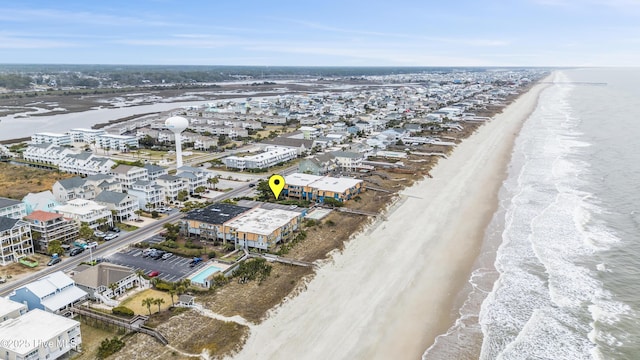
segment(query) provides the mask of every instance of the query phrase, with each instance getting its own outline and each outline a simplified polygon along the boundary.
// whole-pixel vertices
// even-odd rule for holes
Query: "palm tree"
[[[216,177],[211,177],[213,178],[208,178],[207,181],[208,184],[213,185],[213,189],[215,189],[217,184],[219,183],[219,179]]]
[[[185,292],[185,288],[184,285],[180,285],[176,287],[176,291],[178,294],[182,294]]]
[[[119,286],[115,283],[110,283],[108,287],[112,290],[113,297],[115,297],[116,296],[115,291],[118,287]]]
[[[191,280],[189,279],[183,279],[181,283],[184,285],[185,289],[188,289],[189,288],[191,284]]]
[[[137,275],[139,282],[139,286],[141,286],[142,275],[143,276],[145,274],[143,270],[139,269],[135,271],[136,276]]]
[[[160,313],[160,309],[162,303],[163,304],[165,303],[164,299],[160,298],[158,298],[153,301],[154,304],[158,305],[158,313]]]
[[[170,297],[171,295],[172,306],[175,306],[174,300],[174,296],[176,295],[177,290],[175,289],[170,289],[169,291]]]
[[[137,215],[138,219],[140,219],[140,215],[141,215],[143,211],[139,209],[137,210],[136,210],[133,212]]]
[[[151,309],[150,311],[151,305],[153,305],[155,303],[155,299],[153,298],[146,298],[142,300],[142,306],[146,306],[149,312],[149,315],[151,315]]]

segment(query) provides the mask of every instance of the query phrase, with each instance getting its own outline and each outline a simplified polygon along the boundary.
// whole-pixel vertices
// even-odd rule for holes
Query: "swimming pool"
[[[205,282],[208,277],[212,274],[222,271],[221,269],[215,266],[211,265],[205,268],[195,275],[191,277],[191,281],[202,285],[206,285]]]

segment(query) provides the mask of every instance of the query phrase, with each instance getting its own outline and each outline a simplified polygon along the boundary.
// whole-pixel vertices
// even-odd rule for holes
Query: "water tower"
[[[179,168],[183,166],[182,160],[181,141],[181,133],[188,127],[189,123],[187,119],[177,116],[168,118],[165,122],[165,126],[171,131],[175,134],[176,156],[176,168]]]

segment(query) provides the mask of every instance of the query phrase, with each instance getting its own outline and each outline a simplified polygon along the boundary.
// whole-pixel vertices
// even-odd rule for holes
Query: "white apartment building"
[[[28,309],[27,305],[22,303],[16,302],[4,297],[0,297],[0,323],[5,321],[9,319],[14,319],[19,317],[27,313]]]
[[[187,187],[180,177],[175,176],[171,175],[161,175],[156,180],[157,183],[162,189],[165,201],[173,201],[177,200],[179,192],[187,189]]]
[[[38,163],[54,165],[59,165],[61,159],[69,155],[77,153],[71,149],[61,147],[51,143],[41,143],[39,144],[33,144],[27,147],[23,154],[23,159],[27,161]]]
[[[108,149],[122,151],[127,151],[131,149],[139,147],[138,139],[134,136],[119,135],[109,134],[105,134],[96,136],[96,145],[103,149]]]
[[[93,143],[95,140],[97,143],[97,136],[106,134],[106,131],[101,129],[94,129],[78,128],[74,128],[66,133],[70,135],[72,142],[76,143],[81,142],[89,144]]]
[[[176,176],[182,179],[185,184],[186,189],[192,194],[196,188],[207,185],[207,174],[201,168],[197,168],[188,166],[183,166],[179,168],[178,167]]]
[[[7,360],[35,360],[44,359],[51,360],[68,356],[72,350],[79,350],[82,343],[80,325],[78,321],[38,309],[34,309],[19,317],[0,323],[0,344],[0,356]]]
[[[147,211],[162,206],[165,199],[162,186],[159,185],[152,181],[137,181],[128,189],[128,193],[134,196],[138,199],[139,208]]]
[[[143,166],[146,170],[147,168],[148,176],[148,180],[155,180],[160,176],[169,174],[168,173],[168,169],[163,167],[151,164],[146,164]]]
[[[15,219],[20,219],[27,215],[26,208],[25,204],[20,201],[2,197],[0,197],[0,216],[4,216]]]
[[[17,261],[21,258],[34,253],[30,227],[28,223],[18,219],[14,219],[4,216],[0,216],[0,266],[5,266]]]
[[[74,199],[68,201],[65,205],[61,205],[54,208],[54,212],[59,213],[68,218],[70,218],[80,222],[85,222],[93,229],[97,229],[101,224],[99,219],[105,219],[105,223],[111,226],[113,226],[112,212],[105,206],[99,204],[94,201],[82,199]]]
[[[137,198],[134,196],[126,193],[107,191],[103,191],[95,198],[95,202],[106,207],[110,210],[115,212],[115,216],[118,221],[125,221],[134,218],[136,216],[136,211],[140,209]]]
[[[83,152],[83,153],[72,155],[68,155],[61,159],[59,165],[59,170],[75,174],[86,175],[107,174],[116,163],[112,160],[108,158],[96,156],[90,152]]]
[[[71,145],[71,136],[68,134],[57,133],[47,132],[42,132],[40,133],[36,133],[31,136],[31,144],[42,144],[47,143],[57,145],[55,146]]]
[[[148,171],[146,168],[134,166],[124,165],[118,165],[118,166],[110,170],[110,174],[114,176],[117,181],[121,183],[123,189],[127,189],[131,188],[132,184],[138,181],[148,181]]]
[[[253,155],[243,157],[235,156],[229,156],[223,159],[224,164],[229,168],[233,168],[241,170],[248,169],[265,169],[296,158],[299,152],[295,149],[276,146],[267,146],[264,152]]]
[[[78,238],[79,232],[79,227],[77,222],[71,219],[67,219],[61,214],[37,210],[23,218],[30,224],[34,246],[36,251],[46,253],[50,242],[55,240],[59,241],[63,244],[69,244]]]

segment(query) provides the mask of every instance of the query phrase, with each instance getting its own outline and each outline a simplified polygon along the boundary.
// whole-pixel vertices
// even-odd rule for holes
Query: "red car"
[[[148,275],[148,277],[157,277],[159,275],[159,271],[151,271]]]

